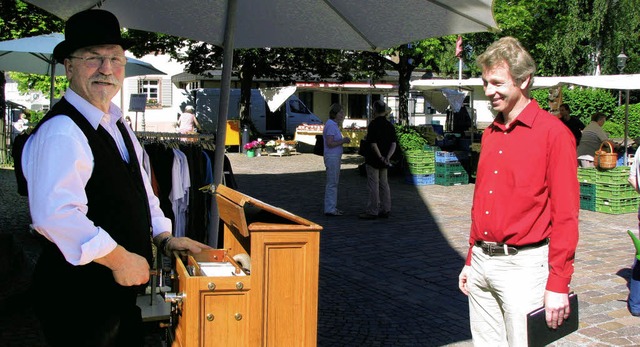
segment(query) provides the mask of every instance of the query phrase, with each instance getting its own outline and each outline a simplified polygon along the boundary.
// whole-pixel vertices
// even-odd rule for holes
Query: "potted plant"
[[[260,151],[262,147],[263,145],[264,147],[264,143],[259,137],[259,139],[249,142],[248,143],[244,145],[244,148],[248,157],[260,156]]]

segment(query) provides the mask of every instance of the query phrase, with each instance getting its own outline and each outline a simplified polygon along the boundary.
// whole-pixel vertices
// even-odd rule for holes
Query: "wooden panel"
[[[252,280],[255,286],[259,286],[263,289],[251,296],[252,317],[251,322],[251,346],[315,346],[317,339],[317,306],[319,247],[319,232],[276,232],[252,233]]]
[[[190,256],[187,265],[195,267],[195,276],[190,276],[181,260],[177,259],[178,290],[186,295],[182,307],[182,315],[178,320],[175,346],[187,347],[204,346],[227,346],[314,347],[317,341],[317,311],[319,256],[319,237],[322,226],[223,186],[216,189],[219,212],[224,224],[224,249]],[[247,276],[234,276],[214,277],[200,276],[198,261],[221,259],[220,252],[225,252],[231,257],[240,253],[247,253],[251,259],[251,273]],[[242,320],[235,320],[236,313],[242,314]],[[209,313],[213,319],[206,319]]]
[[[222,346],[229,347],[246,347],[248,338],[247,334],[248,328],[248,305],[247,292],[220,292],[213,294],[206,294],[202,295],[203,308],[201,320],[203,333],[202,336],[201,346],[214,347]],[[242,315],[237,318],[236,315]]]

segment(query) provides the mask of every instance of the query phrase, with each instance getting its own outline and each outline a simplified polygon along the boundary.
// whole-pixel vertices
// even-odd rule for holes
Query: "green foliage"
[[[609,136],[609,138],[624,138],[624,124],[620,124],[609,121],[606,121],[602,128],[604,132],[606,132]]]
[[[625,105],[623,104],[615,109],[612,117],[607,121],[603,127],[605,131],[609,132],[611,137],[624,137],[625,109]],[[629,105],[628,116],[628,124],[629,130],[628,134],[629,138],[634,139],[640,137],[640,104],[633,104]],[[620,128],[614,136],[613,131],[607,130],[610,125],[615,123]]]
[[[417,131],[413,127],[404,125],[400,125],[396,124],[395,127],[399,145],[403,152],[411,150],[421,150],[425,147],[423,146],[428,144],[427,140]]]
[[[548,100],[549,90],[547,89],[535,89],[537,90],[532,90],[530,93],[531,98],[535,99],[539,105],[542,109],[549,110],[549,104]]]
[[[571,108],[571,115],[579,118],[584,124],[588,124],[592,115],[596,112],[603,112],[609,119],[613,115],[617,104],[617,98],[609,91],[604,89],[576,87],[572,88],[562,87],[563,103],[567,103]]]
[[[33,127],[40,122],[40,120],[44,117],[45,113],[46,112],[40,111],[35,111],[31,110],[33,111],[29,111],[28,117],[29,121],[29,127]]]
[[[608,116],[608,120],[615,123],[619,121],[613,118],[617,105],[617,92],[615,96],[608,90],[595,88],[577,87],[568,88],[566,86],[562,88],[562,102],[568,104],[571,109],[571,115],[579,118],[585,124],[589,123],[592,115],[596,112],[601,112]],[[539,89],[531,91],[531,97],[535,99],[543,109],[549,110],[548,89]]]
[[[48,98],[50,94],[50,77],[45,75],[30,74],[15,72],[8,73],[12,79],[17,82],[18,91],[22,94],[33,91],[38,91]],[[68,80],[63,76],[55,76],[54,93],[54,98],[60,98],[68,86]]]

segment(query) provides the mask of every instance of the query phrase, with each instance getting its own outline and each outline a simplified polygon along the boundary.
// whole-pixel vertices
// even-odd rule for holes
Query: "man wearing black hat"
[[[110,102],[122,86],[126,61],[124,52],[131,44],[121,37],[119,23],[113,14],[102,10],[89,10],[74,15],[66,22],[65,39],[54,50],[54,59],[64,64],[70,85],[64,96],[41,121],[25,145],[21,163],[27,186],[33,228],[44,237],[42,254],[34,271],[35,305],[47,342],[53,346],[140,346],[144,344],[140,311],[136,304],[136,296],[148,281],[152,256],[151,237],[161,251],[186,250],[197,252],[208,246],[187,238],[173,238],[171,221],[164,216],[141,164],[142,150],[130,128],[124,124],[121,110]]]

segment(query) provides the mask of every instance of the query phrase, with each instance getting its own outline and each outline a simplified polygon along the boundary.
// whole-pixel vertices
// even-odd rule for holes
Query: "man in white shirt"
[[[136,304],[136,296],[149,280],[152,257],[151,240],[165,253],[175,250],[197,252],[209,246],[187,238],[173,238],[171,221],[162,214],[147,175],[142,174],[142,149],[130,128],[124,124],[121,110],[110,101],[122,87],[126,61],[124,51],[131,44],[122,38],[117,18],[105,10],[88,10],[74,15],[66,22],[65,39],[54,50],[54,58],[64,65],[70,83],[65,95],[38,125],[24,147],[21,164],[26,179],[33,228],[44,237],[42,254],[34,271],[34,287],[42,289],[35,298],[37,313],[47,341],[52,346],[143,346],[144,340],[140,311]]]

